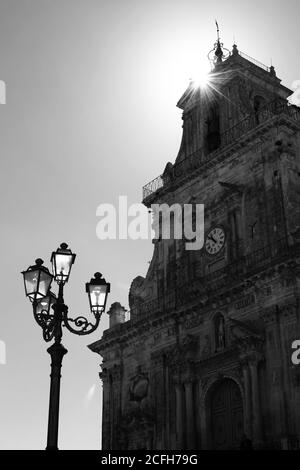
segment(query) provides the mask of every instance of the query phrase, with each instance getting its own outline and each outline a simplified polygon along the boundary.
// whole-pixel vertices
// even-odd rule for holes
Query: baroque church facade
[[[144,187],[143,202],[149,209],[152,204],[204,204],[205,239],[201,250],[185,250],[185,240],[155,238],[153,257],[145,278],[140,276],[133,280],[129,294],[130,320],[125,322],[125,309],[117,302],[109,310],[110,326],[99,340],[88,347],[103,358],[100,375],[103,385],[102,449],[239,449],[241,442],[247,438],[254,448],[298,449],[300,437],[300,369],[291,362],[292,342],[300,337],[299,319],[300,173],[300,109],[286,101],[293,92],[282,85],[273,67],[268,68],[240,52],[235,44],[227,56],[218,39],[214,51],[214,67],[210,75],[210,83],[204,88],[198,88],[191,82],[177,105],[183,112],[183,132],[181,145],[175,164],[168,163],[163,174]]]

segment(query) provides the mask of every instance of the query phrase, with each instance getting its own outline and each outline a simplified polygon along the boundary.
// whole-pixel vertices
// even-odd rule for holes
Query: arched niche
[[[206,141],[205,141],[207,153],[213,152],[215,150],[219,147],[221,143],[220,128],[220,110],[218,102],[213,102],[208,108],[207,112],[206,125]]]
[[[263,120],[263,116],[262,114],[265,109],[266,105],[266,101],[265,98],[259,95],[255,95],[253,101],[253,105],[255,117],[256,124],[260,124]]]

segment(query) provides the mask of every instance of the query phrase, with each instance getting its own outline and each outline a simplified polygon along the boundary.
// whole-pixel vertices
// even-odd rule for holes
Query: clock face
[[[225,243],[225,232],[223,228],[219,227],[216,227],[210,231],[207,235],[205,245],[206,250],[209,254],[214,255],[218,253],[223,247]]]

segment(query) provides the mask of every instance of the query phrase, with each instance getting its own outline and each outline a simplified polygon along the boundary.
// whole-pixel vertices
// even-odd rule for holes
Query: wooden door
[[[211,409],[212,443],[213,449],[237,449],[240,445],[242,436],[244,432],[243,427],[243,410],[242,397],[238,386],[233,380],[227,379],[221,382],[212,394],[211,401]]]

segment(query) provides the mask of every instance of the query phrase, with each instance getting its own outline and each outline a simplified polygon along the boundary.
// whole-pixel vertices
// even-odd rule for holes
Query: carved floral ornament
[[[240,359],[242,360],[246,358],[254,357],[254,355],[258,357],[263,358],[263,348],[264,342],[262,339],[249,336],[248,337],[240,338],[236,340],[236,344],[238,348],[240,355]]]
[[[145,443],[153,434],[153,429],[155,412],[148,397],[149,393],[149,383],[148,374],[142,371],[141,365],[136,368],[136,374],[132,378],[129,385],[129,391],[130,401],[128,401],[121,418],[119,431],[120,435],[120,441],[126,444],[130,436],[130,441],[140,441]]]
[[[282,154],[287,154],[292,156],[296,156],[295,144],[292,136],[285,132],[281,130],[278,135],[270,137],[269,141],[265,142],[262,149],[264,160],[271,163],[277,162]],[[271,144],[270,141],[272,138],[273,142]]]
[[[128,449],[128,441],[137,443],[137,448],[146,448],[147,442],[152,440],[153,435],[154,431],[154,424],[151,422],[146,422],[138,418],[127,416],[121,423],[120,427],[119,436],[119,440],[121,448]]]
[[[103,365],[101,365],[102,370],[101,371],[99,374],[100,379],[102,380],[103,384],[108,382],[110,376],[113,381],[117,381],[120,380],[122,372],[122,365],[120,364],[114,364],[113,366],[108,369],[103,367]]]
[[[154,419],[155,413],[153,408],[149,405],[141,407],[139,403],[135,408],[127,409],[123,414],[121,418],[120,425],[118,429],[119,438],[119,442],[121,447],[126,449],[129,441],[137,443],[139,448],[146,447],[148,441],[153,437],[154,429]]]

